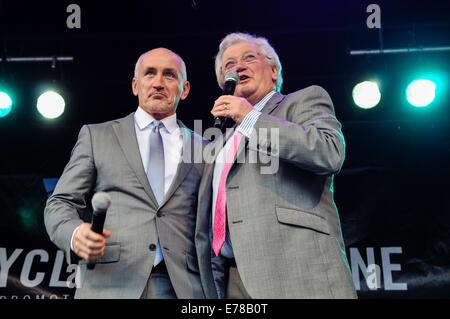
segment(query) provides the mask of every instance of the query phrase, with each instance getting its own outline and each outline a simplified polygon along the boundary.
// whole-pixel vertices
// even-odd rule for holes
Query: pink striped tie
[[[236,131],[232,144],[229,149],[226,158],[225,164],[221,176],[217,196],[215,212],[213,232],[213,249],[216,255],[218,255],[222,246],[225,241],[226,223],[226,181],[228,173],[234,161],[235,156],[239,145],[242,139],[243,135]]]

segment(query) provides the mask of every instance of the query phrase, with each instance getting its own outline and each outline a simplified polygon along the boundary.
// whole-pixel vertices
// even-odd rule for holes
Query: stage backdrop
[[[336,201],[340,214],[343,233],[347,247],[347,252],[355,286],[360,298],[450,298],[450,268],[449,257],[450,237],[449,198],[446,194],[446,180],[440,174],[439,170],[430,170],[412,175],[408,170],[401,171],[384,167],[362,167],[345,169],[335,179]],[[58,179],[27,175],[23,176],[0,176],[0,299],[73,298],[76,279],[77,265],[67,265],[62,252],[50,242],[44,226],[43,213],[46,201]]]

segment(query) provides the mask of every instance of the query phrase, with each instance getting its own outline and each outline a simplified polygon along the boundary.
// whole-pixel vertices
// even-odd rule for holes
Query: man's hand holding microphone
[[[93,214],[92,223],[82,223],[75,231],[72,240],[72,247],[74,252],[80,257],[86,260],[92,261],[100,258],[103,256],[106,245],[106,238],[111,237],[111,231],[103,228],[106,212],[111,202],[110,196],[107,193],[99,192],[94,195],[92,200]],[[96,264],[89,263],[87,268],[93,269]]]

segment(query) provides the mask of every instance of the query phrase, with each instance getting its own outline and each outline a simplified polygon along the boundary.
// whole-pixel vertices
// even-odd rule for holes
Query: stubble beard
[[[156,117],[154,115],[165,117],[164,115],[167,115],[171,113],[174,113],[176,109],[175,103],[169,100],[169,99],[166,99],[162,100],[151,100],[147,101],[145,108],[146,112],[150,114],[154,117]]]

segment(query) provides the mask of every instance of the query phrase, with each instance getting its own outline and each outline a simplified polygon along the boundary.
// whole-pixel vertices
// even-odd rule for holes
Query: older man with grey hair
[[[287,95],[281,95],[282,77],[281,63],[278,56],[266,39],[243,33],[234,33],[226,36],[220,44],[215,67],[218,83],[222,88],[225,74],[232,71],[237,72],[240,80],[233,95],[223,95],[216,100],[210,113],[217,117],[231,118],[235,123],[234,130],[229,131],[209,147],[217,149],[215,162],[205,164],[204,174],[200,185],[196,235],[196,242],[203,287],[207,298],[356,298],[349,268],[337,210],[333,200],[333,178],[340,170],[345,156],[345,144],[340,125],[335,116],[333,104],[327,92],[319,86],[311,86]],[[279,160],[278,168],[267,173],[263,168],[267,163],[267,158]]]

